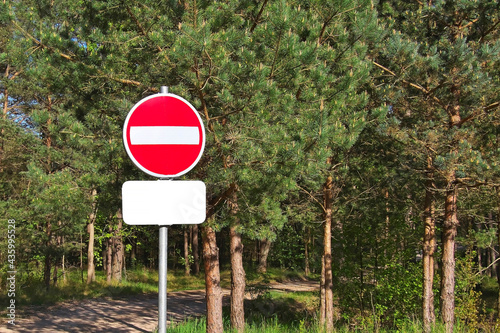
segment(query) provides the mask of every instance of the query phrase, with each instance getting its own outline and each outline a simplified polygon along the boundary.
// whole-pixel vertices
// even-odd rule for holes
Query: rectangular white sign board
[[[156,181],[128,181],[123,184],[122,189],[122,209],[124,222],[130,225],[165,225],[188,224],[199,224],[204,222],[206,217],[206,185],[201,181],[158,180]]]

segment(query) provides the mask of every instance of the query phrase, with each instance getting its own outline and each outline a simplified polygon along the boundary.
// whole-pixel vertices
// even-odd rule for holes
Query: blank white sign
[[[158,181],[128,181],[123,184],[122,189],[122,209],[124,222],[130,225],[164,225],[187,224],[199,224],[204,222],[206,217],[206,185],[201,181],[156,180]]]

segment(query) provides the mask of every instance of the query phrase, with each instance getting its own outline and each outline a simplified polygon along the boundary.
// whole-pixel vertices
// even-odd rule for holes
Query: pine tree
[[[392,34],[388,31],[386,44],[376,57],[376,63],[387,82],[393,85],[385,88],[395,119],[404,130],[400,135],[408,143],[427,170],[444,182],[442,188],[445,192],[445,210],[442,236],[441,315],[448,331],[452,331],[454,322],[454,303],[455,265],[454,248],[458,225],[457,204],[459,187],[463,184],[465,179],[482,179],[481,172],[473,163],[483,161],[480,147],[476,143],[480,121],[493,118],[498,109],[497,88],[494,81],[495,71],[490,65],[498,56],[495,27],[497,22],[498,4],[490,1],[484,2],[469,1],[451,2],[438,1],[419,4],[414,3],[384,2],[380,4],[381,16],[385,17],[389,29],[394,29]],[[427,307],[424,311],[424,321],[428,331],[432,322],[431,311]],[[431,237],[432,223],[424,237]],[[480,164],[485,169],[493,165]],[[427,168],[427,159],[433,164]],[[432,276],[428,276],[427,281],[432,281]]]

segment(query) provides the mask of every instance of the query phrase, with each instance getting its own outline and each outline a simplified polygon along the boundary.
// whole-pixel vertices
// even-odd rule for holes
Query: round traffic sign
[[[176,95],[167,93],[160,93],[145,98],[135,104],[128,114],[124,124],[123,139],[127,153],[135,165],[148,174],[160,178],[178,177],[190,171],[198,162],[203,152],[205,143],[205,132],[202,120],[195,108],[184,99]]]

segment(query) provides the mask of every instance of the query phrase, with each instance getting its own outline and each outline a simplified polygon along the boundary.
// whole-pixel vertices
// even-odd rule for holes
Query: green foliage
[[[393,325],[398,328],[405,324],[409,318],[419,318],[421,309],[420,303],[422,287],[422,272],[421,265],[411,263],[404,265],[393,263],[393,264],[381,270],[377,274],[377,278],[376,285],[373,291],[373,310],[378,322],[385,326],[389,326]]]
[[[481,292],[476,289],[481,282],[481,276],[477,272],[477,266],[475,262],[476,253],[469,247],[464,256],[457,258],[456,269],[457,274],[456,293],[456,305],[455,312],[458,319],[465,324],[471,332],[478,332],[480,329],[480,324],[484,321],[481,317],[481,312],[483,312],[483,303],[481,299]]]
[[[271,265],[279,267],[282,269],[297,270],[302,268],[304,264],[303,236],[301,231],[296,231],[297,225],[286,224],[283,229],[278,235],[274,243],[272,249],[273,253],[272,257],[268,259]]]
[[[247,314],[246,318],[246,322],[251,325],[257,325],[271,318],[275,319],[277,323],[281,323],[290,327],[298,327],[302,325],[306,322],[310,323],[314,321],[315,314],[319,304],[319,299],[317,293],[294,292],[293,294],[279,292],[269,291],[258,296],[257,298],[246,303]]]

